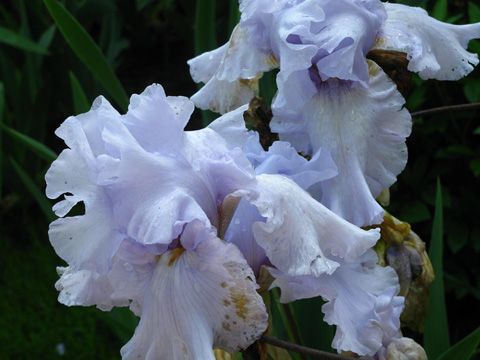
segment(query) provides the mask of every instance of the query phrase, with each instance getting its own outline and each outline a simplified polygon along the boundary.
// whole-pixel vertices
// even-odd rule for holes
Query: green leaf
[[[5,95],[4,86],[3,82],[0,82],[0,125],[4,124],[3,123],[3,119],[5,110]],[[2,192],[3,180],[2,176],[3,172],[2,170],[3,164],[3,158],[1,152],[0,155],[0,199],[2,199]],[[0,128],[0,152],[3,146],[2,143],[2,131],[3,127],[1,125]]]
[[[432,236],[429,249],[429,254],[435,274],[435,279],[430,289],[430,302],[425,323],[424,346],[429,359],[437,359],[450,345],[445,300],[443,272],[443,211],[442,196],[440,180],[438,178],[434,220],[432,231]]]
[[[480,127],[479,127],[475,129],[473,133],[473,134],[480,135]]]
[[[216,37],[216,0],[196,0],[194,31],[194,40],[195,54],[198,55],[204,52],[215,49],[218,45]]]
[[[436,360],[445,360],[470,359],[473,354],[480,343],[480,327],[474,331],[463,339],[458,342],[443,353]]]
[[[237,0],[230,0],[230,7],[228,25],[228,32],[232,32],[235,27],[239,22],[241,13],[240,14],[238,2]]]
[[[79,58],[116,101],[123,111],[127,110],[129,100],[120,82],[99,48],[87,32],[78,22],[60,3],[55,0],[43,0],[46,6],[66,40],[72,49]]]
[[[479,80],[475,78],[468,78],[467,80],[466,78],[466,83],[463,88],[464,93],[469,102],[473,103],[479,101],[480,99],[480,80]]]
[[[154,1],[152,0],[136,0],[136,7],[137,11],[141,11],[145,7],[152,2]]]
[[[69,74],[74,106],[74,112],[76,115],[87,112],[89,111],[91,106],[88,100],[80,83],[77,78],[72,71],[69,71]]]
[[[447,14],[448,3],[447,0],[438,0],[435,5],[432,14],[434,18],[441,21],[445,21]]]
[[[28,38],[9,29],[0,26],[0,43],[4,43],[4,44],[12,46],[25,51],[37,53],[43,55],[48,55],[51,53],[47,49],[39,45],[33,41]]]
[[[453,254],[458,253],[468,242],[469,234],[469,230],[466,223],[462,221],[456,221],[451,223],[448,227],[447,240],[449,247]]]
[[[480,175],[480,159],[473,159],[475,160],[471,160],[469,164],[471,169],[473,172],[475,176],[476,176]]]
[[[468,8],[469,22],[472,23],[480,22],[480,7],[472,2],[473,1],[468,1]]]
[[[425,203],[421,201],[412,201],[408,206],[408,207],[402,210],[399,216],[403,221],[410,223],[410,224],[428,220],[432,217],[429,210]]]
[[[0,123],[0,127],[2,127],[4,131],[10,135],[13,139],[18,141],[24,145],[49,163],[53,162],[58,156],[58,155],[46,146],[40,142],[7,126],[7,125]]]
[[[56,218],[52,210],[52,207],[50,203],[44,195],[39,189],[31,178],[21,167],[14,159],[10,157],[10,161],[16,172],[24,184],[27,189],[38,204],[48,220],[50,222],[55,220]]]

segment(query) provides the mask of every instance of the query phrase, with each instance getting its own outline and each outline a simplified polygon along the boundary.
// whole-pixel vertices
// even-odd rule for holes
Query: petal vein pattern
[[[407,110],[402,107],[405,101],[394,85],[377,65],[370,61],[370,84],[368,88],[352,87],[350,83],[333,79],[316,82],[317,91],[305,105],[300,107],[287,101],[290,81],[296,82],[295,76],[304,76],[305,72],[295,72],[283,83],[279,85],[279,93],[284,91],[281,107],[273,106],[274,117],[272,121],[272,130],[280,134],[281,139],[289,141],[299,150],[310,154],[321,148],[328,149],[338,169],[338,176],[322,182],[310,190],[317,199],[330,209],[347,220],[359,226],[363,226],[381,222],[384,211],[375,200],[381,191],[394,183],[398,174],[403,170],[407,160],[407,150],[405,141],[411,130],[411,118]]]
[[[189,353],[189,358],[207,359],[213,356],[212,345],[231,351],[244,348],[260,336],[267,326],[265,307],[256,291],[255,276],[234,244],[227,244],[217,238],[219,211],[226,196],[240,189],[254,187],[256,182],[252,166],[238,146],[246,144],[247,134],[241,110],[220,118],[207,129],[184,133],[184,127],[193,109],[193,103],[186,98],[166,96],[161,85],[151,85],[142,94],[132,96],[128,113],[120,116],[103,97],[97,98],[90,112],[66,120],[56,132],[69,146],[52,165],[46,176],[48,196],[53,199],[65,193],[65,198],[54,206],[57,215],[64,216],[79,202],[85,202],[85,215],[59,219],[52,223],[49,234],[56,251],[70,266],[58,269],[61,277],[56,286],[60,292],[59,301],[67,305],[96,305],[103,310],[109,310],[114,306],[129,306],[138,315],[151,317],[151,312],[157,313],[157,300],[168,303],[165,322],[177,327],[178,334],[169,340],[177,344],[175,358],[182,358],[184,347]],[[190,344],[190,333],[182,333],[183,308],[176,308],[173,318],[172,310],[184,298],[195,313],[189,313],[204,334]],[[154,326],[143,317],[139,332],[145,322],[155,334],[170,330],[160,322]],[[146,349],[145,358],[159,358],[155,351]],[[124,354],[142,352],[141,348],[132,349],[132,341]],[[160,295],[170,289],[172,297],[165,300]],[[182,283],[189,284],[189,291],[177,286]],[[197,303],[191,294],[202,293]],[[210,307],[213,300],[218,302],[218,309]],[[233,146],[225,139],[236,137]],[[162,351],[170,351],[170,342]],[[156,288],[158,283],[164,284],[165,288]],[[223,298],[209,299],[216,294]],[[205,284],[206,291],[199,289]]]
[[[400,315],[403,309],[404,297],[397,296],[399,289],[398,278],[394,270],[389,267],[382,267],[376,264],[378,260],[376,253],[372,250],[368,250],[353,263],[347,264],[340,259],[336,260],[342,264],[332,275],[324,274],[317,277],[309,275],[303,276],[289,276],[276,269],[269,269],[271,273],[276,279],[271,287],[281,287],[281,302],[289,302],[298,299],[320,296],[328,302],[322,307],[327,323],[338,326],[332,346],[339,351],[352,351],[360,355],[373,355],[382,347],[382,343],[397,335],[400,327]]]
[[[261,216],[266,218],[266,222],[255,222],[252,227],[256,242],[265,250],[267,256],[271,263],[284,273],[291,275],[313,275],[318,276],[323,273],[330,274],[339,266],[338,262],[328,259],[329,255],[337,256],[350,263],[375,244],[379,237],[379,232],[375,229],[365,231],[349,223],[333,213],[318,202],[291,180],[281,175],[274,175],[262,174],[257,177],[258,185],[251,190],[240,190],[229,196],[245,196],[247,200],[257,207]]]
[[[255,277],[238,249],[232,244],[226,244],[213,235],[197,246],[195,250],[186,250],[176,259],[172,261],[173,252],[169,251],[161,255],[148,286],[145,290],[141,307],[141,320],[133,338],[121,350],[123,359],[127,360],[140,358],[145,360],[164,359],[178,360],[182,359],[215,360],[212,347],[234,352],[245,348],[255,340],[259,338],[267,326],[267,314],[262,299],[256,292]]]

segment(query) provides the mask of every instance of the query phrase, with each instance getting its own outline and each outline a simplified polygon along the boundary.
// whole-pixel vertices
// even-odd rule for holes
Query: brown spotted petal
[[[144,291],[141,307],[141,319],[133,337],[121,350],[123,359],[166,359],[177,360],[182,359],[215,360],[213,348],[225,350],[234,353],[247,347],[260,337],[267,327],[268,317],[262,298],[256,292],[255,278],[242,255],[235,245],[226,243],[212,234],[208,239],[202,242],[195,248],[181,251],[177,249],[171,250],[160,256],[150,282]]]

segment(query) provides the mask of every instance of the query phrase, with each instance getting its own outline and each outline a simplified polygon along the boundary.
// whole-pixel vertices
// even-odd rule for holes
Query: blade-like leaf
[[[194,31],[194,42],[195,54],[198,55],[204,52],[215,49],[218,45],[216,37],[216,4],[215,0],[196,0]],[[202,111],[203,126],[206,126],[214,120],[217,116],[216,114],[208,110]]]
[[[127,110],[129,100],[120,82],[99,48],[87,32],[78,22],[60,3],[55,0],[44,0],[45,3],[50,13],[70,46],[75,53],[101,84],[102,84],[119,105],[123,111]]]
[[[52,162],[59,156],[46,146],[38,141],[34,139],[11,128],[4,124],[0,124],[0,128],[1,126],[5,132],[12,136],[13,139],[18,141],[34,152],[36,154],[48,162]]]
[[[448,4],[447,0],[437,0],[433,10],[433,17],[441,21],[445,21],[447,14]]]
[[[9,29],[0,26],[0,42],[17,48],[26,51],[44,55],[50,55],[49,51],[28,38],[20,34],[16,33]]]
[[[230,7],[228,23],[228,32],[232,32],[234,28],[239,22],[241,13],[240,14],[238,2],[237,0],[230,0]]]
[[[216,13],[215,0],[197,0],[195,9],[194,38],[195,53],[198,55],[204,52],[212,50],[218,46],[216,36]]]
[[[432,232],[432,236],[429,249],[429,254],[435,274],[435,279],[430,289],[430,302],[425,323],[424,346],[429,359],[436,359],[445,351],[449,348],[450,344],[444,292],[443,265],[443,211],[442,196],[440,180],[438,179],[435,206],[435,212]]]
[[[3,120],[5,108],[5,95],[4,86],[3,82],[0,82],[0,124],[3,124]],[[3,160],[1,152],[0,155],[0,199],[2,199],[2,192],[3,180],[2,176],[3,172],[2,170],[3,164]],[[0,126],[0,149],[2,149],[2,130],[2,126]]]
[[[32,196],[36,201],[47,218],[50,222],[56,219],[56,217],[52,211],[52,207],[50,203],[44,195],[39,189],[31,178],[14,159],[10,157],[10,161],[16,172],[19,177],[25,186]]]
[[[69,71],[69,74],[72,92],[74,107],[74,111],[76,115],[90,111],[90,104],[79,81],[72,71]]]
[[[474,331],[463,339],[458,342],[450,348],[437,358],[437,360],[452,360],[463,359],[467,360],[471,358],[480,343],[480,327]]]
[[[154,0],[136,0],[136,7],[137,11],[140,11],[153,1]]]

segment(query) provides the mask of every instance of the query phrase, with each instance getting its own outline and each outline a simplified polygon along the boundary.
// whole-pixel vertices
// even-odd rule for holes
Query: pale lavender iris
[[[375,200],[382,190],[391,186],[405,166],[407,155],[405,140],[410,133],[411,121],[407,111],[403,109],[404,101],[395,86],[377,65],[367,60],[366,55],[372,48],[405,52],[409,61],[409,70],[418,72],[422,78],[434,78],[442,80],[455,80],[469,73],[478,62],[477,56],[465,50],[470,39],[480,37],[480,24],[460,26],[442,23],[428,16],[424,10],[396,4],[383,3],[378,0],[321,0],[267,1],[241,0],[242,18],[234,33],[242,34],[242,42],[229,42],[226,47],[235,47],[235,54],[251,54],[247,63],[244,56],[231,57],[223,53],[222,64],[229,64],[230,78],[224,77],[223,66],[215,67],[202,55],[190,61],[193,79],[208,83],[193,97],[199,107],[215,109],[231,109],[248,101],[246,93],[224,91],[234,84],[252,85],[246,79],[257,78],[275,64],[267,59],[276,59],[280,71],[277,77],[278,92],[272,105],[274,118],[271,124],[272,130],[280,134],[280,139],[291,142],[297,149],[311,155],[321,148],[329,150],[338,168],[338,175],[311,194],[333,211],[359,227],[380,222],[384,214],[383,209]],[[221,98],[222,108],[211,107],[217,100]],[[248,75],[238,69],[248,69]],[[250,87],[251,96],[256,92]]]
[[[51,241],[57,252],[70,266],[59,270],[61,277],[55,286],[61,291],[59,300],[67,305],[96,305],[105,311],[117,306],[129,306],[141,319],[134,336],[122,350],[123,359],[214,359],[213,347],[235,352],[246,347],[261,336],[267,325],[267,314],[262,300],[256,291],[255,277],[238,248],[218,238],[219,210],[226,196],[241,188],[254,186],[256,182],[253,169],[239,148],[231,146],[212,128],[191,132],[182,131],[194,107],[192,102],[182,97],[166,97],[161,85],[152,85],[141,94],[132,96],[128,113],[120,116],[103,97],[98,98],[89,112],[66,120],[56,132],[68,145],[46,174],[47,195],[53,199],[65,193],[65,199],[56,204],[54,209],[61,218],[52,223],[49,232]],[[243,123],[243,108],[224,117],[215,125],[219,132],[237,116]],[[63,218],[78,201],[85,203],[85,215]],[[246,140],[246,129],[229,125],[226,135]]]
[[[267,326],[267,314],[262,299],[257,293],[255,273],[260,265],[269,264],[286,276],[317,276],[334,274],[342,262],[352,263],[378,241],[379,229],[365,231],[349,223],[324,207],[287,176],[296,179],[305,188],[335,175],[335,167],[327,152],[321,150],[309,161],[298,155],[288,143],[278,142],[266,153],[258,148],[258,138],[251,136],[249,141],[243,118],[244,107],[224,115],[205,129],[189,132],[182,131],[193,109],[193,103],[184,97],[166,97],[161,85],[152,85],[141,94],[132,96],[128,113],[120,116],[102,96],[96,100],[90,112],[66,120],[56,132],[70,147],[63,151],[46,174],[47,194],[51,199],[66,195],[54,208],[60,218],[52,223],[49,233],[52,244],[69,266],[58,270],[61,276],[56,286],[60,293],[59,300],[67,305],[94,305],[106,311],[116,306],[129,306],[141,319],[134,336],[121,350],[123,358],[213,359],[212,347],[234,352],[243,349],[259,338]],[[248,228],[235,233],[235,225],[228,234],[232,212],[243,196],[250,207],[243,209],[242,221],[250,217]],[[85,215],[65,217],[78,202],[85,203]],[[252,163],[264,174],[256,174]],[[256,254],[251,244],[262,251]],[[229,242],[223,240],[226,231]]]

